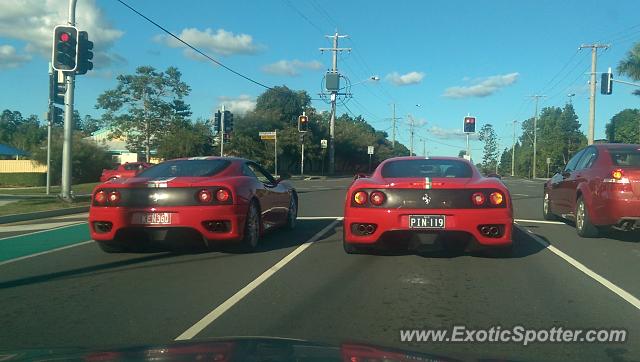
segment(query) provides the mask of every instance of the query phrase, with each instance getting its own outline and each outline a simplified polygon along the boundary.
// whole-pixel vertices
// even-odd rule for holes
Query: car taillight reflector
[[[216,199],[220,202],[225,202],[229,200],[230,198],[230,192],[224,189],[221,189],[216,192]]]
[[[359,205],[364,205],[367,201],[367,193],[363,191],[359,191],[354,194],[354,202]]]
[[[624,174],[622,169],[617,169],[613,171],[612,171],[611,175],[613,179],[617,180],[621,180]]]
[[[379,206],[383,204],[386,198],[384,193],[380,191],[375,191],[371,193],[369,197],[371,204],[376,205],[374,206]]]
[[[476,206],[480,206],[484,204],[486,200],[486,198],[484,194],[480,192],[477,192],[472,195],[472,201]]]
[[[110,204],[116,204],[120,201],[121,197],[119,192],[117,191],[113,191],[109,193],[108,200]]]
[[[102,191],[98,191],[94,196],[94,200],[97,204],[104,205],[107,201],[107,196],[105,192],[101,190]]]
[[[211,191],[207,190],[200,190],[197,195],[197,198],[199,202],[204,203],[210,203],[212,200],[212,195]]]
[[[499,192],[492,192],[489,197],[491,204],[495,205],[499,205],[503,203],[504,199],[503,195]]]

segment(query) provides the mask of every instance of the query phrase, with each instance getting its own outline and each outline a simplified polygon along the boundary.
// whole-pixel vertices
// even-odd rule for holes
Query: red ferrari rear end
[[[380,164],[371,177],[357,179],[349,188],[345,205],[344,232],[344,248],[347,253],[358,252],[364,248],[382,245],[405,247],[443,247],[447,249],[474,249],[478,247],[487,247],[509,253],[512,243],[513,214],[510,194],[502,182],[493,178],[484,178],[472,164],[465,159],[442,157],[431,158],[415,157],[402,157],[387,160]]]

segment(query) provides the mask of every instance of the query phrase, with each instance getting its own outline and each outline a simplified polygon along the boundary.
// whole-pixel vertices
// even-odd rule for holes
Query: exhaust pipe
[[[366,231],[366,226],[363,224],[359,224],[358,227],[358,231],[362,234],[364,234]]]
[[[489,235],[493,237],[494,237],[498,236],[500,232],[498,227],[493,226],[489,228]]]
[[[368,234],[372,234],[374,232],[374,228],[373,225],[370,224],[366,226],[366,233]]]
[[[489,234],[490,228],[487,226],[483,226],[481,229],[481,233],[486,236],[490,235]]]

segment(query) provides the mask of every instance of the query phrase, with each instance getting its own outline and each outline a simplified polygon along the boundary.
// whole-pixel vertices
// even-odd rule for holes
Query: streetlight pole
[[[513,133],[512,152],[511,172],[511,177],[515,176],[515,153],[516,133],[516,123],[519,121],[515,120],[514,120],[512,121],[513,125]]]
[[[532,95],[531,98],[535,98],[535,110],[533,130],[534,131],[533,150],[533,160],[532,173],[532,177],[534,180],[537,176],[536,172],[537,152],[537,130],[538,110],[538,106],[539,98],[546,97],[545,95]]]

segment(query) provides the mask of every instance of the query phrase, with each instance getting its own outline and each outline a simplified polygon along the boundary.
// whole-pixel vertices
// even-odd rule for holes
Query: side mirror
[[[291,175],[287,173],[282,173],[277,179],[276,177],[276,182],[279,183],[282,181],[287,180],[291,178]]]
[[[368,175],[364,173],[358,173],[354,176],[354,180],[356,180],[360,178],[364,178],[368,177]]]

